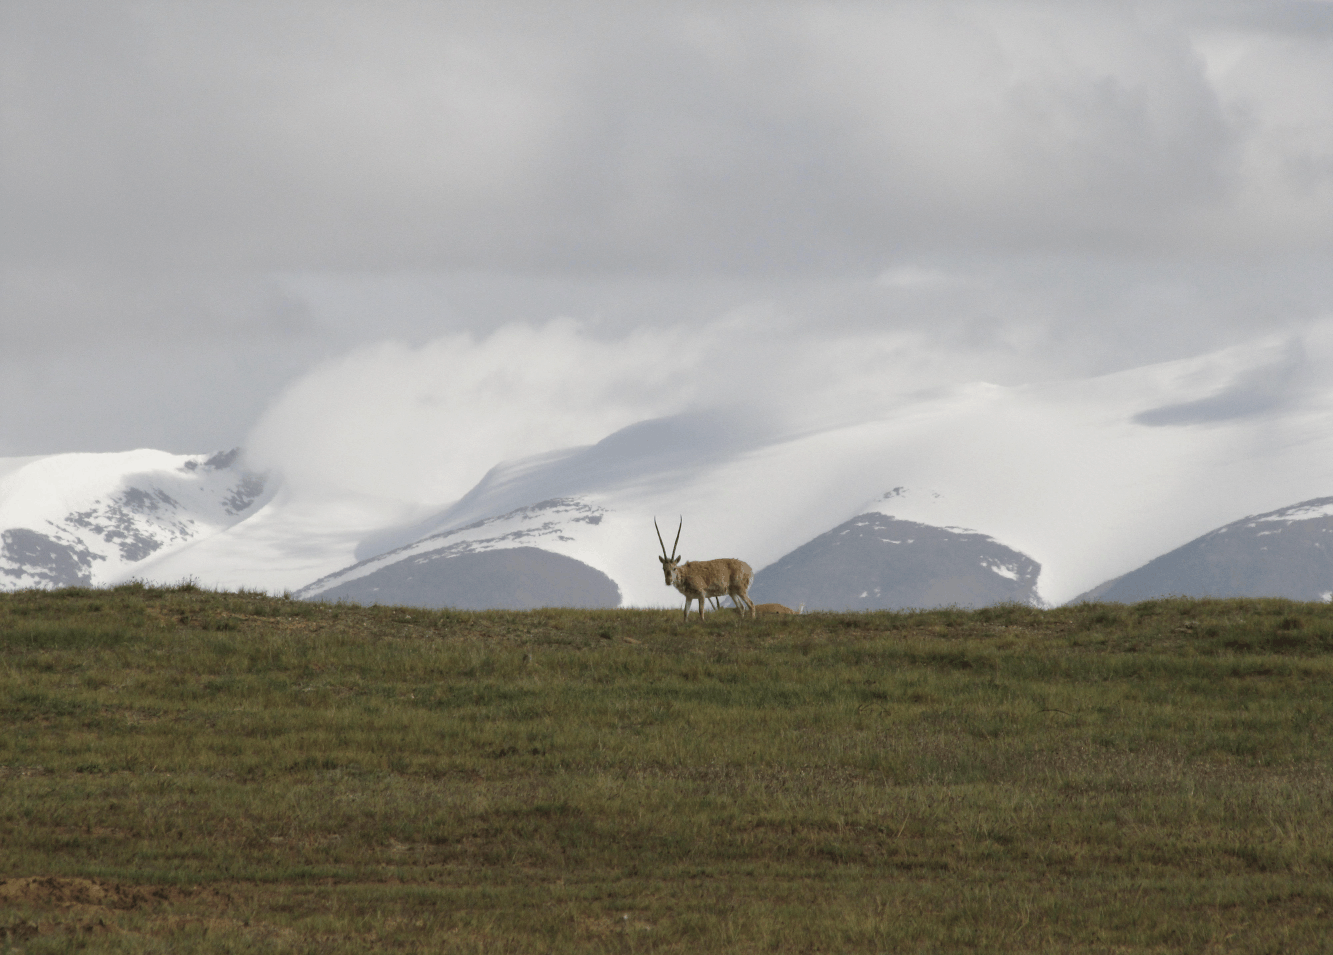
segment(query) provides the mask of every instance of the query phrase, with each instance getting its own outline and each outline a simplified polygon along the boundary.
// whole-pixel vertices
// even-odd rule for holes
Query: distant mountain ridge
[[[496,466],[463,500],[416,526],[416,539],[337,569],[295,589],[301,598],[458,607],[624,606],[629,581],[634,606],[676,605],[678,597],[660,581],[651,513],[680,506],[660,496],[683,486],[693,495],[705,482],[690,469],[745,459],[744,448],[729,459],[715,418],[643,423],[596,445]],[[237,449],[205,456],[143,451],[0,459],[0,589],[116,584],[154,566],[170,568],[171,580],[194,575],[200,547],[230,540],[230,529],[250,526],[257,538],[336,567],[310,523],[273,521],[276,482],[246,468]],[[761,563],[749,547],[730,544],[705,522],[686,521],[685,543],[692,557],[738,555],[760,568],[750,594],[757,600],[821,610],[901,609],[1017,602],[1043,606],[1040,562],[993,535],[949,525],[957,506],[948,495],[897,487],[874,498],[854,516]],[[1333,600],[1333,497],[1317,497],[1227,524],[1073,598],[1130,602],[1170,595],[1284,597],[1300,600]],[[366,542],[414,534],[381,522]],[[701,447],[686,461],[691,428],[701,429]],[[577,492],[517,504],[552,488]],[[231,550],[242,568],[250,552]]]
[[[1333,497],[1320,497],[1258,515],[1252,515],[1223,526],[1153,560],[1131,572],[1108,581],[1076,597],[1073,602],[1100,601],[1129,603],[1166,596],[1225,597],[1283,597],[1304,601],[1327,601],[1333,598]]]
[[[529,600],[609,600],[608,580],[625,607],[680,607],[680,595],[663,583],[653,522],[685,519],[680,551],[688,560],[735,556],[761,571],[756,597],[795,606],[830,607],[973,605],[997,601],[1062,603],[1094,592],[1128,600],[1159,592],[1266,593],[1317,599],[1333,592],[1323,567],[1322,493],[1333,448],[1326,403],[1305,399],[1275,417],[1216,417],[1208,395],[1249,373],[1249,350],[1233,350],[1076,381],[1003,386],[980,382],[911,395],[818,420],[781,408],[716,407],[628,424],[591,443],[498,462],[459,458],[438,466],[474,475],[473,487],[455,501],[418,500],[432,476],[397,477],[411,456],[362,461],[348,472],[296,470],[290,482],[247,472],[242,455],[176,455],[153,451],[0,459],[0,588],[116,583],[134,576],[166,583],[192,578],[205,586],[369,599]],[[1212,584],[1188,574],[1131,592],[1126,587],[1147,578],[1129,570],[1236,516],[1263,511],[1248,530],[1237,526],[1210,544]],[[1270,441],[1276,421],[1289,423],[1293,441]],[[556,589],[528,590],[520,578],[545,579]],[[1268,512],[1287,500],[1306,504]]]

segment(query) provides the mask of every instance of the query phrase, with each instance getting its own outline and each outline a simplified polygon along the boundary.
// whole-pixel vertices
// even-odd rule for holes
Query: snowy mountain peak
[[[1333,517],[1333,497],[1324,497],[1306,501],[1283,508],[1246,518],[1237,524],[1265,522],[1279,522],[1288,523],[1299,521]]]
[[[938,491],[916,489],[898,485],[868,502],[858,510],[858,514],[880,514],[892,518],[942,526],[946,526],[949,507],[944,495]]]
[[[254,511],[265,495],[266,478],[238,467],[239,449],[211,455],[175,455],[150,449],[110,454],[65,454],[34,458],[0,460],[0,589],[14,589],[112,583],[130,574],[137,563],[230,527]]]

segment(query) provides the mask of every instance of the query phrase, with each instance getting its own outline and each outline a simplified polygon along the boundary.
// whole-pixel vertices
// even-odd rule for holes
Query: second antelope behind
[[[669,558],[655,519],[654,524],[662,549],[662,555],[659,559],[664,571],[666,585],[674,587],[686,597],[684,620],[688,620],[692,601],[699,600],[699,619],[703,619],[705,598],[729,595],[743,615],[748,606],[751,616],[755,615],[755,606],[748,596],[748,588],[753,578],[753,570],[746,562],[733,558],[728,558],[682,563],[676,552],[683,524],[683,517]]]

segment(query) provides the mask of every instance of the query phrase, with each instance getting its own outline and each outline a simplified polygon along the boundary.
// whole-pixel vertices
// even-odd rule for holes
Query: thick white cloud
[[[704,412],[725,423],[737,449],[766,440],[914,413],[940,394],[968,385],[1027,361],[1004,337],[962,348],[952,337],[863,327],[841,330],[794,321],[772,304],[739,308],[712,323],[641,328],[627,335],[608,336],[567,318],[540,326],[510,325],[482,338],[455,334],[419,346],[383,343],[327,363],[292,386],[269,408],[247,442],[252,465],[280,472],[299,494],[348,493],[441,507],[464,495],[498,462],[595,442],[634,422],[686,412]],[[1284,413],[1327,388],[1330,321],[1305,334],[1270,335],[1201,360],[1160,366],[1139,375],[1146,388],[1135,425],[1169,429]],[[1073,392],[1097,394],[1096,377],[1081,376]],[[1192,376],[1159,388],[1154,375],[1184,375]]]
[[[759,434],[790,433],[864,418],[901,403],[957,373],[953,356],[935,351],[918,335],[902,332],[819,333],[781,328],[784,318],[765,305],[734,311],[711,325],[640,329],[620,337],[597,336],[573,320],[556,320],[543,326],[509,325],[484,338],[453,334],[418,347],[383,343],[329,362],[290,387],[266,412],[246,443],[253,466],[279,471],[292,486],[314,494],[328,490],[444,505],[461,496],[499,461],[595,442],[636,421],[690,411],[706,411],[732,421],[738,446]]]
[[[690,399],[681,389],[681,371],[699,363],[701,343],[670,333],[639,332],[612,343],[588,339],[572,321],[555,321],[541,328],[508,326],[479,341],[467,334],[448,336],[415,349],[390,342],[351,353],[312,372],[290,387],[263,416],[247,443],[253,464],[280,471],[291,485],[313,491],[328,488],[413,501],[448,502],[463,494],[494,464],[505,459],[595,441],[619,427],[681,406]]]
[[[192,452],[239,440],[267,395],[329,356],[391,336],[416,344],[472,332],[478,348],[496,328],[571,315],[619,349],[641,328],[712,327],[735,306],[776,303],[760,334],[778,355],[802,350],[817,333],[848,341],[872,331],[929,337],[933,351],[993,381],[1078,374],[1200,352],[1315,319],[1333,307],[1326,264],[1333,236],[1333,3],[851,2],[606,4],[367,2],[299,3],[12,0],[0,6],[0,371],[8,422],[0,427],[0,454],[161,444]],[[336,294],[359,282],[379,297]]]

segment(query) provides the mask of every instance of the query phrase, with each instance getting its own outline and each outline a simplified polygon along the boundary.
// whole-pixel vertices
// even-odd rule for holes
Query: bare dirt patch
[[[65,910],[76,908],[96,908],[112,910],[129,910],[186,900],[196,900],[200,890],[155,886],[136,886],[78,877],[30,876],[0,880],[0,904],[22,904],[38,908]]]
[[[9,879],[0,882],[0,901],[16,904],[21,903],[37,907],[63,909],[79,906],[92,906],[111,909],[132,909],[149,903],[149,894],[142,888],[83,878],[61,878],[45,876],[34,876]]]

